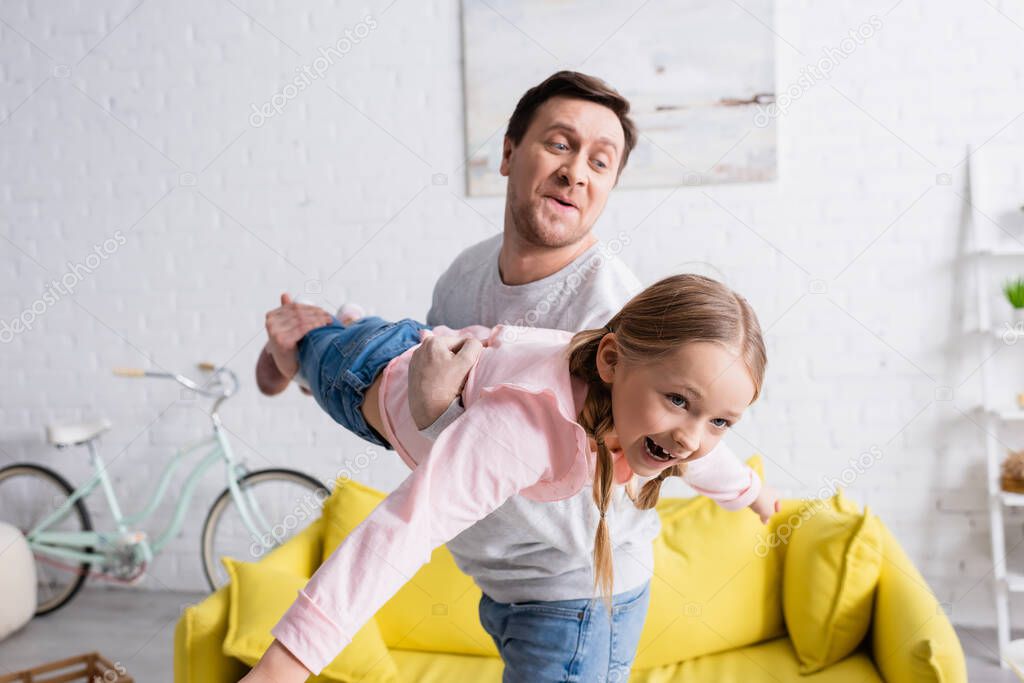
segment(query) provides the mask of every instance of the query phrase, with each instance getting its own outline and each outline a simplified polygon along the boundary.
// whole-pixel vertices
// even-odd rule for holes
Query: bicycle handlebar
[[[200,371],[213,373],[207,380],[200,384],[181,374],[146,370],[138,368],[114,368],[113,373],[118,376],[138,378],[143,377],[150,377],[168,379],[173,379],[183,386],[201,395],[213,398],[226,398],[236,393],[240,385],[236,374],[228,368],[220,367],[208,362],[202,362],[196,365]]]

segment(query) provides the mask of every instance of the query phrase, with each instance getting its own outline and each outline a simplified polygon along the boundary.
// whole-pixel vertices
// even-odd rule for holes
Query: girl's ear
[[[615,339],[615,333],[607,333],[601,340],[596,354],[596,358],[598,374],[604,382],[611,384],[614,378],[614,374],[615,366],[618,361],[618,354],[617,343]]]

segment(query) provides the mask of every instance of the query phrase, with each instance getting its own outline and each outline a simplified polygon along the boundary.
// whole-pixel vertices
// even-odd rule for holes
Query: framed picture
[[[649,187],[774,180],[776,176],[776,121],[763,113],[774,98],[773,0],[744,0],[743,4],[694,0],[659,0],[618,2],[517,0],[462,0],[468,192],[471,196],[504,194],[505,180],[499,173],[504,133],[515,105],[524,92],[560,69],[575,70],[601,78],[631,101],[631,113],[641,133],[619,187]]]

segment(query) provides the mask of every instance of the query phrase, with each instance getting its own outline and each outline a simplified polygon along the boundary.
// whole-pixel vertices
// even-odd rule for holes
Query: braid
[[[589,388],[576,421],[596,443],[597,451],[593,484],[593,498],[600,514],[595,537],[593,555],[595,589],[599,590],[610,613],[614,583],[614,571],[611,542],[606,516],[611,501],[614,478],[613,458],[605,443],[604,436],[614,428],[611,391],[598,372],[596,359],[598,346],[605,333],[612,331],[610,323],[603,328],[587,330],[576,334],[570,347],[569,365],[571,374],[585,380]],[[662,482],[669,476],[681,476],[685,465],[675,465],[664,470],[654,479],[646,483],[636,499],[627,488],[627,493],[639,509],[650,509],[657,503]]]
[[[613,583],[613,567],[610,535],[606,519],[606,515],[611,499],[613,479],[613,464],[612,457],[603,438],[613,427],[611,392],[598,373],[596,361],[597,348],[609,327],[588,330],[576,334],[570,355],[570,373],[585,380],[589,388],[576,421],[597,444],[597,454],[593,486],[593,498],[599,512],[599,520],[595,536],[593,556],[595,589],[599,589],[610,612]]]
[[[595,538],[593,557],[595,580],[595,588],[599,588],[610,614],[614,578],[610,534],[606,519],[606,514],[610,502],[614,477],[612,458],[605,444],[603,436],[597,436],[597,458],[593,488],[593,497],[599,511],[599,518]]]
[[[659,499],[661,487],[665,479],[671,476],[682,476],[685,469],[685,464],[681,465],[677,464],[662,470],[657,477],[647,482],[642,488],[640,493],[633,501],[637,508],[644,510],[654,508]]]

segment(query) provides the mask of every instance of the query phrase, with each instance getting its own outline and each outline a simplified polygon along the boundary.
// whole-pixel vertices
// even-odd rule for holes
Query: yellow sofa
[[[800,674],[800,662],[784,620],[783,589],[786,551],[810,510],[820,522],[862,513],[840,494],[811,508],[809,501],[787,500],[766,527],[750,511],[726,512],[705,498],[663,499],[658,506],[663,532],[656,542],[650,607],[629,683],[788,681],[815,683],[966,683],[964,652],[947,617],[924,580],[884,524],[874,518],[876,554],[881,554],[877,584],[861,608],[870,625],[853,653],[814,673]],[[502,661],[475,617],[480,590],[458,569],[443,546],[410,582],[374,616],[401,681],[424,683],[480,683],[501,681]],[[229,620],[229,591],[224,587],[182,613],[174,635],[174,683],[223,683],[240,679],[248,671],[245,664],[222,653]],[[309,577],[324,557],[325,535],[332,547],[385,495],[351,481],[333,492],[322,517],[263,559],[259,565]],[[755,455],[749,462],[760,471],[760,459]]]

